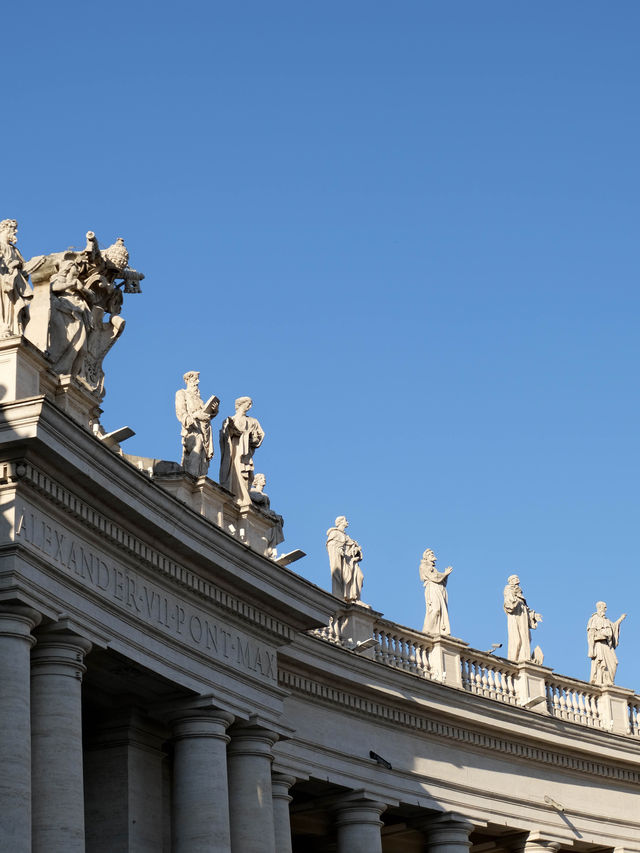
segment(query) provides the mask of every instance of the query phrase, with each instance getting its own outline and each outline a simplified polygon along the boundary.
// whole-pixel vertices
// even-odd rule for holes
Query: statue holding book
[[[196,477],[201,477],[207,474],[210,462],[214,454],[211,426],[210,422],[217,415],[220,401],[215,395],[211,396],[205,404],[202,400],[199,389],[199,371],[188,371],[183,377],[187,388],[177,390],[175,401],[177,418],[182,425],[182,443],[183,447],[182,466],[186,472]]]

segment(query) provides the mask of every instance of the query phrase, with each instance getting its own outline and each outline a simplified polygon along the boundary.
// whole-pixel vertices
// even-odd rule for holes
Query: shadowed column
[[[386,808],[386,804],[366,798],[354,791],[335,807],[335,824],[337,831],[337,853],[382,853],[381,828],[383,824],[379,817]]]

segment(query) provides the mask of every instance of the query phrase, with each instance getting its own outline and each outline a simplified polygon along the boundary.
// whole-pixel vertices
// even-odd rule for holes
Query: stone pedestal
[[[86,670],[83,661],[91,646],[89,641],[66,630],[57,630],[55,625],[38,634],[36,647],[32,650],[31,673],[32,735],[33,853],[85,853],[81,688],[82,675]]]
[[[30,704],[30,649],[34,642],[31,631],[40,621],[40,615],[29,608],[1,602],[0,610],[0,849],[17,853],[31,853],[31,753]]]
[[[231,849],[227,778],[226,744],[230,741],[226,731],[234,716],[222,711],[199,709],[183,713],[172,722],[175,741],[173,776],[173,794],[172,853],[230,853]]]
[[[335,616],[339,626],[339,633],[344,645],[348,648],[355,648],[360,643],[372,638],[374,634],[374,626],[376,621],[381,618],[382,614],[361,603],[357,602],[343,606]],[[372,647],[360,653],[362,657],[374,659],[376,649]]]
[[[57,382],[57,378],[49,368],[49,364],[42,353],[23,337],[17,336],[0,340],[0,402],[5,403],[46,394],[53,396],[53,390]]]
[[[553,673],[550,668],[528,661],[522,661],[515,664],[518,670],[515,680],[515,686],[518,703],[529,710],[545,715],[549,715],[546,692],[546,680]]]
[[[470,835],[473,829],[473,824],[461,815],[454,813],[443,813],[422,826],[426,841],[425,850],[429,853],[466,853],[471,846]]]
[[[232,728],[231,741],[228,750],[229,774],[229,798],[232,853],[276,853],[271,778],[272,747],[279,737],[275,733],[258,725],[247,724]]]
[[[290,821],[289,804],[292,799],[289,790],[296,780],[291,776],[278,773],[273,773],[272,778],[272,789],[274,824],[275,846],[276,853],[292,853],[291,825]]]
[[[383,826],[380,816],[386,808],[386,804],[366,798],[362,793],[355,792],[344,797],[335,807],[335,823],[337,834],[337,853],[382,853],[381,827]]]
[[[429,652],[429,663],[432,679],[462,690],[461,657],[462,651],[468,648],[468,643],[453,637],[444,635],[433,635],[433,644]]]
[[[614,685],[600,687],[601,693],[598,699],[598,712],[604,727],[610,731],[617,734],[626,735],[630,733],[629,709],[629,702],[634,699],[634,691]]]
[[[160,748],[166,737],[163,731],[135,710],[112,715],[93,732],[85,749],[85,789],[86,843],[87,853],[154,853],[163,849],[162,774],[163,753]]]

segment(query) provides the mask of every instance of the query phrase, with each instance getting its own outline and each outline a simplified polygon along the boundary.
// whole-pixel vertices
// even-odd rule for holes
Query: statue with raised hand
[[[425,617],[422,631],[431,634],[450,634],[450,626],[448,610],[447,581],[452,569],[451,565],[441,572],[436,569],[436,557],[431,549],[426,549],[423,554],[419,570],[425,593]]]
[[[599,685],[613,685],[618,663],[617,655],[614,651],[618,644],[621,622],[627,617],[625,612],[614,623],[606,616],[607,604],[600,600],[596,605],[596,611],[590,618],[587,626],[588,648],[588,655],[591,660],[590,682]]]
[[[182,425],[182,443],[183,447],[182,466],[186,472],[196,477],[206,476],[210,462],[214,454],[212,435],[210,421],[218,414],[219,400],[214,394],[205,404],[202,400],[199,389],[199,371],[188,371],[183,377],[187,388],[177,390],[175,401],[177,418]]]

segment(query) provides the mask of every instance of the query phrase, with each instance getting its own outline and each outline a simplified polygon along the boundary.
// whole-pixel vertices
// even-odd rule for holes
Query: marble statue
[[[17,236],[17,221],[13,219],[0,220],[0,337],[4,338],[22,334],[28,320],[28,310],[29,302],[33,297],[33,292],[28,282],[26,273],[24,269],[25,263],[20,251],[16,248]]]
[[[268,496],[264,491],[266,484],[266,476],[262,473],[256,473],[253,478],[253,482],[250,492],[250,497],[253,504],[274,523],[267,542],[268,547],[267,556],[274,558],[277,556],[277,545],[284,541],[283,526],[284,521],[282,516],[274,512],[270,507],[270,500]]]
[[[348,602],[360,601],[364,577],[360,565],[363,555],[359,544],[346,533],[348,522],[344,516],[338,516],[335,521],[335,526],[330,528],[327,532],[327,540],[326,545],[329,556],[332,581],[332,594]]]
[[[123,306],[123,293],[139,293],[143,274],[128,267],[129,254],[121,237],[107,249],[101,250],[94,232],[88,231],[85,248],[32,258],[27,265],[33,281],[48,288],[47,310],[31,318],[29,337],[33,323],[46,323],[46,333],[42,334],[34,328],[32,340],[44,348],[54,371],[59,374],[72,376],[101,400],[104,395],[104,375],[102,364],[105,356],[124,330],[125,320],[119,316]]]
[[[508,644],[507,659],[514,661],[532,661],[531,646],[531,629],[535,629],[542,620],[542,616],[528,607],[520,586],[519,578],[516,574],[509,576],[507,585],[504,589],[504,607],[508,622]]]
[[[186,387],[177,391],[175,397],[176,415],[182,426],[181,432],[183,451],[181,464],[186,472],[196,477],[206,476],[210,462],[214,454],[211,426],[211,420],[217,415],[220,400],[214,395],[205,404],[200,396],[198,371],[188,371],[183,377]]]
[[[590,682],[599,685],[613,685],[618,663],[618,659],[614,650],[618,645],[621,622],[626,618],[626,614],[622,614],[614,623],[606,616],[606,602],[600,601],[596,604],[596,611],[590,618],[587,626],[588,648],[588,655],[591,660]]]
[[[451,565],[441,572],[436,569],[436,557],[431,549],[426,549],[423,554],[419,569],[420,577],[424,587],[426,611],[422,631],[431,634],[450,634],[450,625],[448,612],[447,581],[452,569]]]
[[[257,419],[248,416],[247,412],[252,406],[252,398],[244,396],[235,400],[235,414],[225,420],[220,431],[220,441],[221,453],[219,483],[237,497],[240,505],[251,505],[250,493],[254,477],[253,453],[261,445],[265,435]]]

